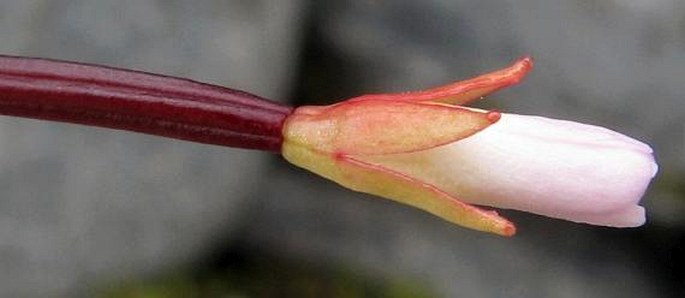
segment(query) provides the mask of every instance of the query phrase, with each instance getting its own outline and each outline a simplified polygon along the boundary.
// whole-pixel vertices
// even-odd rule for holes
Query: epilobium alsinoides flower
[[[657,171],[651,148],[643,143],[604,128],[572,122],[533,116],[507,114],[470,108],[463,105],[502,88],[518,83],[532,68],[532,59],[523,58],[507,68],[468,80],[418,92],[366,95],[328,106],[305,106],[294,109],[244,92],[170,77],[105,67],[40,59],[0,56],[0,114],[75,123],[133,131],[217,145],[281,152],[285,159],[351,189],[387,198],[422,209],[451,222],[478,230],[504,235],[514,235],[516,228],[511,222],[476,205],[519,210],[577,222],[617,227],[634,227],[645,223],[645,210],[637,204]]]

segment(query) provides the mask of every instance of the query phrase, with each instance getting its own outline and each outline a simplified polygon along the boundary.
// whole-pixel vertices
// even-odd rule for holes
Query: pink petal
[[[503,114],[501,120],[483,131],[463,140],[444,146],[421,152],[400,155],[377,161],[383,165],[422,179],[470,203],[519,210],[577,222],[619,227],[641,226],[645,220],[644,210],[638,203],[658,169],[649,146],[638,141],[604,128],[567,121],[530,116]]]

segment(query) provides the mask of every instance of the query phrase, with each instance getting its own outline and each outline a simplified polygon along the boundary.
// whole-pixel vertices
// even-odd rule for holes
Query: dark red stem
[[[292,112],[292,108],[244,92],[182,79],[134,71],[91,65],[32,58],[0,56],[0,114],[89,125],[137,132],[203,143],[280,152],[282,140],[282,126],[286,117]]]

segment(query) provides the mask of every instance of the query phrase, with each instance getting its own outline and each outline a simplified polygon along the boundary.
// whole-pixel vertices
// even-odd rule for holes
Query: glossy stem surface
[[[285,119],[294,109],[248,93],[178,78],[100,66],[32,58],[0,56],[0,114],[7,115],[96,126],[137,132],[203,143],[243,148],[280,152],[282,141],[282,126]]]

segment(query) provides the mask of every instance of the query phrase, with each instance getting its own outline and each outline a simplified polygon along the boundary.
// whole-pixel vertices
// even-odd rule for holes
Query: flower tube
[[[319,107],[301,107],[285,120],[282,155],[290,162],[333,180],[345,187],[387,198],[425,210],[451,222],[475,229],[505,235],[514,235],[514,225],[494,212],[475,207],[479,205],[525,211],[576,222],[618,227],[632,227],[642,225],[645,220],[644,210],[638,203],[657,170],[650,146],[604,128],[565,121],[529,116],[503,114],[459,106],[492,92],[519,82],[532,68],[532,60],[524,57],[508,68],[465,81],[424,91],[395,94],[367,95],[329,106]]]
[[[6,56],[0,55],[0,115],[16,116],[125,130],[209,144],[279,152],[282,140],[281,129],[284,118],[292,112],[291,108],[242,91],[196,82],[189,80],[136,71],[87,64],[59,61],[47,59]]]

